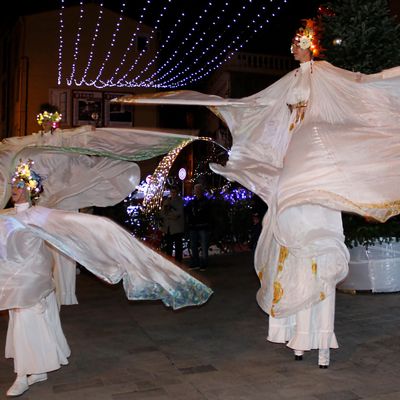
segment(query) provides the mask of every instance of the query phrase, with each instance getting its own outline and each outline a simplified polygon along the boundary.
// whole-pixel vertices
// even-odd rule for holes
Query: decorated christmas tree
[[[366,73],[375,73],[384,69],[400,65],[400,26],[390,11],[387,0],[335,0],[318,8],[322,16],[323,30],[323,37],[322,44],[325,49],[324,53],[328,61],[339,67],[354,71]]]

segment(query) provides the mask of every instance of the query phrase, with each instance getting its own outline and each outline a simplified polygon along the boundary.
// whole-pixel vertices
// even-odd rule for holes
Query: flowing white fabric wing
[[[400,177],[400,100],[382,87],[372,87],[357,80],[358,75],[335,67],[325,62],[314,64],[310,102],[303,124],[294,132],[285,156],[285,164],[280,178],[277,196],[278,202],[278,213],[293,205],[311,203],[318,204],[338,210],[372,216],[378,220],[384,221],[400,212],[400,188],[398,184]]]
[[[297,254],[297,258],[317,256],[322,276],[315,278],[314,285],[298,285],[296,263],[282,272],[280,278],[288,297],[275,304],[274,314],[280,317],[290,315],[303,307],[308,307],[320,300],[322,291],[325,296],[346,273],[348,254],[343,242],[340,224],[324,240],[321,231],[317,229],[309,230],[317,234],[317,238],[311,238],[293,227],[293,232],[278,232],[278,221],[281,215],[291,215],[291,207],[314,204],[339,211],[347,211],[371,216],[383,222],[400,211],[400,66],[371,76],[337,68],[326,62],[317,62],[312,64],[310,71],[310,93],[304,119],[290,131],[291,115],[286,103],[299,75],[299,71],[293,71],[263,91],[249,97],[235,100],[217,98],[193,92],[180,92],[154,95],[149,100],[130,98],[130,102],[144,103],[206,105],[227,123],[233,138],[233,145],[226,166],[212,165],[212,169],[230,179],[237,181],[260,196],[269,206],[256,252],[255,263],[262,285],[257,297],[260,305],[267,312],[271,311],[276,293],[275,286],[280,246],[287,246],[291,255],[300,250],[308,254]],[[299,245],[292,244],[299,238],[303,240]],[[312,214],[307,222],[312,221]]]
[[[294,131],[289,132],[290,113],[286,103],[287,95],[294,86],[297,72],[293,71],[266,89],[252,96],[240,99],[225,99],[190,91],[159,93],[148,98],[131,96],[126,98],[126,102],[173,104],[191,104],[206,105],[225,120],[232,134],[233,142],[229,160],[226,166],[210,165],[214,171],[239,182],[256,193],[270,205],[275,195],[278,199],[277,212],[297,204],[314,203],[340,210],[372,216],[378,220],[384,221],[400,212],[400,111],[400,66],[374,75],[365,75],[344,70],[325,62],[315,62],[312,67],[310,100],[303,123]]]
[[[223,175],[229,179],[237,181],[247,187],[268,202],[271,195],[271,189],[275,184],[278,170],[283,164],[283,158],[289,142],[290,136],[286,129],[289,116],[289,109],[282,106],[292,83],[293,72],[261,92],[249,97],[238,99],[226,99],[193,91],[187,91],[165,92],[147,96],[140,95],[136,96],[124,96],[114,100],[118,102],[144,104],[162,104],[201,105],[206,106],[219,117],[225,121],[229,128],[233,137],[233,145],[227,165],[223,167],[216,164],[209,165],[214,171]]]
[[[11,231],[25,232],[26,242],[44,240],[54,246],[61,252],[80,263],[98,277],[111,284],[116,284],[122,280],[127,297],[131,300],[162,300],[165,305],[177,309],[187,306],[204,304],[212,294],[212,290],[204,284],[167,259],[145,245],[109,219],[88,214],[74,213],[38,207],[32,208],[15,216],[2,216],[2,226],[8,225]],[[0,247],[6,256],[2,261],[5,265],[12,259],[17,261],[26,258],[29,254],[22,254],[26,246],[20,242],[15,242],[18,235],[12,234],[3,239]],[[42,288],[31,286],[29,276],[25,281],[20,281],[21,287],[15,288],[21,292],[28,290],[33,298],[26,300],[29,304],[35,304],[43,293]],[[0,273],[0,283],[9,282],[5,273]],[[10,308],[13,304],[6,304],[2,304],[2,308]],[[14,272],[10,268],[9,275]],[[32,259],[37,255],[31,254]]]
[[[139,168],[135,162],[152,158],[166,153],[191,136],[139,129],[131,129],[103,128],[92,130],[90,126],[75,129],[63,130],[57,130],[52,133],[37,134],[21,137],[4,139],[0,145],[0,205],[3,209],[10,195],[10,179],[16,165],[21,158],[25,160],[31,157],[35,162],[34,170],[43,177],[45,190],[40,197],[40,204],[47,207],[74,210],[90,206],[108,206],[113,205],[121,201],[134,190],[140,179],[140,173]]]

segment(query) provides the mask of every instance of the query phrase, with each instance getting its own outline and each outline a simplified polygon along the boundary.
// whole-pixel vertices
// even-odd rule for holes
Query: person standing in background
[[[210,222],[209,201],[204,193],[204,189],[202,184],[195,184],[193,190],[194,198],[190,201],[186,207],[186,213],[190,242],[191,256],[190,269],[199,269],[202,271],[206,271],[208,264],[208,253],[210,230]],[[201,253],[200,256],[198,246],[200,242]]]
[[[161,211],[162,225],[162,229],[166,243],[165,250],[166,254],[172,256],[173,253],[173,249],[175,249],[174,257],[177,262],[182,262],[183,244],[182,245],[184,230],[184,207],[183,200],[179,194],[178,188],[175,186],[170,187],[170,194],[168,198],[164,200]]]

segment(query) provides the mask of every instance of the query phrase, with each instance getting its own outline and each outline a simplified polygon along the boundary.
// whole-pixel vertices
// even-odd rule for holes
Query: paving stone
[[[316,394],[315,397],[319,400],[357,400],[361,399],[361,397],[354,393],[350,391],[331,391],[331,392],[320,394]]]
[[[256,303],[255,296],[259,285],[250,252],[241,254],[211,257],[207,278],[215,293],[207,304],[173,312],[160,302],[130,302],[126,300],[122,286],[105,285],[91,275],[83,273],[77,276],[77,294],[80,305],[62,307],[61,316],[63,327],[72,352],[68,365],[50,373],[47,381],[33,386],[22,396],[22,400],[251,400],[400,400],[400,293],[382,295],[337,293],[336,331],[340,348],[332,352],[332,362],[328,370],[317,369],[317,351],[306,352],[302,363],[294,362],[292,350],[283,345],[266,342],[268,319]],[[0,359],[0,399],[15,378],[12,360]],[[0,312],[0,349],[4,348],[8,319],[7,312]]]

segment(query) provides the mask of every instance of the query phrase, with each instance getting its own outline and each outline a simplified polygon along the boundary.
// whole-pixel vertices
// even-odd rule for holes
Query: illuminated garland
[[[153,78],[158,75],[175,59],[179,51],[176,49],[164,64],[154,73],[145,81],[155,84],[160,81],[165,77],[169,75],[183,63],[184,59],[183,57],[172,67],[165,73],[156,81],[154,83]],[[209,0],[207,7],[203,11],[198,17],[188,35],[183,39],[182,43],[179,47],[183,47],[184,44],[189,41],[194,32],[200,27],[199,23],[203,18],[209,11],[209,7],[211,7],[213,3]],[[185,52],[185,56],[187,57],[194,52],[194,51],[203,40],[206,33],[205,31],[200,33],[200,38],[190,47],[189,51]],[[223,8],[221,13],[225,13],[225,8]],[[216,17],[219,18],[219,16]]]
[[[162,80],[169,75],[180,66],[183,62],[183,58],[173,67],[166,73],[159,78],[155,83],[162,84],[162,85],[169,84],[178,79],[177,78],[190,71],[190,69],[199,64],[200,60],[206,56],[208,51],[212,49],[215,49],[218,43],[222,39],[223,35],[219,33],[211,42],[211,44],[202,51],[198,57],[194,57],[191,61],[193,63],[188,65],[188,66],[171,78],[167,80]],[[193,53],[194,51],[203,40],[204,38],[205,32],[203,31],[199,40],[195,42],[195,43],[185,55],[187,57]],[[226,29],[230,30],[232,26],[238,22],[238,18],[242,16],[242,13],[239,11],[233,19],[232,24],[227,24]],[[218,21],[222,18],[217,14],[211,24],[216,26],[216,21]],[[222,8],[222,13],[226,12],[226,8]],[[241,8],[246,10],[246,4]],[[223,55],[226,51],[226,49],[221,51]],[[226,1],[225,6],[227,6],[230,4]],[[207,65],[211,64],[209,60],[206,64]],[[232,47],[229,43],[227,48]],[[177,87],[174,83],[172,87]],[[237,40],[233,39],[233,43]]]
[[[130,86],[128,87],[137,86],[141,86],[141,84],[134,84],[138,78],[139,77],[150,68],[151,64],[152,66],[158,58],[159,54],[159,50],[153,58],[141,72],[134,78],[130,82],[126,80],[129,74],[132,73],[139,62],[146,53],[149,47],[150,40],[149,39],[153,39],[159,24],[167,8],[168,7],[164,6],[161,12],[156,21],[157,23],[151,31],[150,36],[148,40],[146,38],[146,43],[144,47],[136,58],[131,66],[121,79],[118,80],[118,87],[125,86]],[[173,29],[182,21],[178,19],[178,23],[176,23]],[[171,31],[167,38],[167,44],[170,38]],[[172,0],[167,0],[170,2]],[[163,48],[163,44],[161,47]]]
[[[125,81],[127,86],[132,87],[139,86],[143,86],[148,87],[151,81],[151,77],[144,80],[145,81],[140,81],[139,79],[144,73],[148,71],[151,66],[156,62],[159,56],[160,52],[159,50],[153,58],[147,65],[135,78],[130,81]],[[167,36],[167,40],[162,44],[160,48],[163,49],[169,42],[175,32],[175,30],[179,25],[182,21],[182,19],[178,19],[178,21],[171,30]],[[153,76],[159,73],[159,68],[151,75]],[[174,54],[178,53],[175,49]],[[140,56],[145,53],[141,52]],[[185,15],[182,13],[182,17]],[[135,64],[136,66],[136,61]]]
[[[82,22],[84,13],[83,2],[82,0],[80,2],[80,9],[78,27],[75,43],[74,47],[73,60],[70,77],[71,78],[67,79],[67,83],[70,87],[74,81],[74,78],[76,70],[76,65],[78,58],[79,52],[79,48],[81,37],[80,39],[82,28]]]
[[[114,47],[118,46],[118,35],[123,22],[129,23],[128,19],[123,19],[126,3],[122,2],[120,9],[120,16],[116,24],[108,50],[94,79],[87,78],[92,65],[95,46],[101,39],[101,27],[104,0],[99,5],[99,13],[94,33],[86,33],[93,36],[87,62],[81,77],[76,76],[78,58],[83,56],[80,45],[85,25],[83,18],[87,13],[84,12],[84,0],[80,1],[80,9],[78,27],[73,48],[71,71],[67,79],[62,76],[65,69],[63,61],[66,46],[62,35],[68,30],[64,16],[64,0],[61,1],[59,40],[58,84],[85,86],[93,86],[97,88],[114,87],[179,88],[199,81],[221,66],[248,43],[251,37],[266,26],[288,0],[270,0],[266,6],[251,0],[243,0],[237,12],[233,8],[239,6],[229,0],[221,1],[211,0],[205,1],[202,9],[197,12],[196,17],[186,32],[179,31],[184,19],[187,24],[189,16],[182,10],[176,15],[167,14],[171,3],[179,0],[165,0],[164,5],[160,1],[158,14],[152,13],[155,19],[150,34],[146,36],[146,44],[137,56],[130,56],[144,23],[144,15],[151,5],[151,0],[145,0],[138,23],[132,33],[128,44],[119,62],[115,62],[115,69],[108,79],[102,76],[106,65],[114,61],[112,55]],[[154,46],[148,46],[153,40],[162,23],[168,33],[160,44],[158,50],[154,53]],[[130,68],[120,76],[123,68],[129,62]],[[138,68],[140,60],[146,58],[148,62]],[[183,1],[182,6],[188,7],[191,12],[191,7]],[[229,17],[227,11],[228,9],[234,13]],[[165,23],[171,23],[171,28],[165,27]],[[150,55],[150,47],[153,49]]]
[[[120,29],[121,22],[123,18],[123,14],[125,9],[126,4],[124,1],[121,6],[120,13],[120,15],[116,24],[115,30],[114,30],[111,41],[109,50],[107,52],[104,61],[103,61],[98,73],[97,77],[94,79],[93,83],[95,83],[100,80],[101,75],[102,76],[105,66],[110,58],[113,49],[116,44],[116,39]]]
[[[137,39],[137,35],[140,30],[141,25],[142,26],[145,13],[148,8],[147,6],[151,4],[151,0],[146,0],[146,4],[145,5],[142,9],[140,13],[140,18],[136,30],[132,35],[126,50],[125,51],[119,64],[110,80],[107,83],[112,84],[117,77],[118,74],[121,69],[121,67],[125,65],[128,55],[133,47],[134,43],[135,43],[135,39]],[[134,64],[136,65],[138,61],[138,57],[135,58],[135,62]],[[131,68],[133,68],[132,65]],[[164,9],[166,8],[165,6]],[[119,79],[118,82],[120,81]]]
[[[86,77],[90,68],[91,68],[91,65],[93,58],[95,46],[99,33],[100,24],[103,14],[103,3],[99,3],[99,13],[97,19],[94,33],[92,39],[89,56],[88,59],[82,78],[79,82],[75,79],[75,85],[80,86],[86,81]]]
[[[233,56],[249,42],[248,38],[242,39],[240,35],[236,35],[230,44],[227,45],[225,49],[210,60],[205,62],[203,66],[177,82],[173,82],[171,79],[161,84],[168,85],[168,88],[179,88],[196,82],[203,79],[213,71],[219,68]],[[265,17],[262,14],[258,13],[255,18],[251,21],[251,25],[247,25],[246,29],[250,29],[252,25],[257,25],[255,28],[253,26],[253,34],[264,28],[264,24],[258,21]],[[266,7],[264,5],[261,10],[266,11]],[[275,17],[276,13],[271,13],[271,17]],[[265,23],[270,23],[269,19],[265,19]],[[276,10],[280,11],[281,7],[277,6]],[[187,72],[190,68],[186,68],[183,72]],[[175,79],[182,74],[180,73],[175,76]],[[245,5],[241,8],[246,9]],[[197,59],[194,64],[197,64]],[[215,42],[218,39],[214,39]],[[287,0],[284,1],[285,4]],[[245,31],[241,33],[244,34]]]
[[[197,140],[211,142],[226,150],[223,146],[207,137],[194,137],[183,142],[178,146],[172,150],[165,156],[164,156],[151,177],[143,202],[143,206],[147,213],[160,209],[167,177],[174,162],[182,150],[188,145]]]

